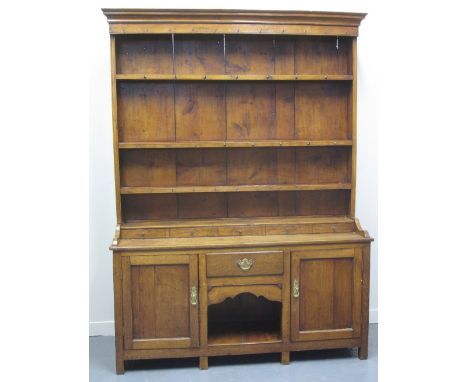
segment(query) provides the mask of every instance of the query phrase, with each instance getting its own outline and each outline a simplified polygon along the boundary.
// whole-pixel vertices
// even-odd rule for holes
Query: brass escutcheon
[[[197,305],[198,301],[198,297],[197,288],[194,286],[192,286],[191,291],[190,297],[192,306],[193,305]]]
[[[252,259],[242,258],[244,259],[239,259],[237,262],[238,267],[244,271],[246,271],[250,269],[253,264],[253,259]]]
[[[299,296],[299,281],[296,279],[294,279],[293,286],[293,296],[294,298],[298,298]]]

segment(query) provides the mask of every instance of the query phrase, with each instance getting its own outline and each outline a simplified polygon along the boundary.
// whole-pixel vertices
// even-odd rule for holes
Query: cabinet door
[[[300,341],[351,338],[360,336],[361,282],[361,249],[339,249],[296,251],[291,253],[291,295],[291,337],[293,341]]]
[[[150,255],[134,256],[123,257],[123,300],[124,322],[124,343],[126,349],[188,348],[198,346],[198,284],[197,255]]]

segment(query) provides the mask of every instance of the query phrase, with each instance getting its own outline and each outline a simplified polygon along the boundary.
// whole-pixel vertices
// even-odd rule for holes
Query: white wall
[[[89,210],[90,244],[89,252],[90,274],[90,335],[113,335],[113,313],[112,258],[109,249],[116,222],[113,166],[111,108],[110,59],[108,28],[106,20],[100,11],[101,7],[153,8],[159,6],[158,2],[150,1],[128,1],[117,1],[96,2],[95,14],[90,18],[88,27],[94,36],[89,47],[90,109],[90,202]],[[370,13],[361,25],[358,43],[358,122],[357,205],[356,214],[362,225],[375,239],[371,252],[371,277],[370,318],[371,322],[377,322],[377,255],[378,251],[377,202],[377,107],[376,39],[371,9],[367,1],[339,1],[335,0],[319,1],[288,1],[285,8],[285,2],[247,0],[223,1],[223,8],[232,9],[278,9],[365,12]],[[219,3],[212,1],[179,1],[175,0],[170,3],[170,8],[219,8]]]

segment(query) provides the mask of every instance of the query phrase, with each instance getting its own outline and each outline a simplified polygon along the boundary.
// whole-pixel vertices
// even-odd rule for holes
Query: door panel
[[[191,301],[192,287],[198,295],[197,257],[186,255],[159,255],[155,256],[131,256],[123,259],[124,321],[125,349],[183,348],[198,346],[198,301]]]
[[[189,289],[186,265],[146,265],[131,267],[133,330],[134,339],[190,337],[189,306],[186,293]],[[174,320],[175,312],[179,318]]]
[[[292,340],[296,341],[321,339],[348,338],[358,337],[360,333],[361,265],[361,249],[331,249],[329,250],[313,250],[292,252],[292,269],[291,332]]]

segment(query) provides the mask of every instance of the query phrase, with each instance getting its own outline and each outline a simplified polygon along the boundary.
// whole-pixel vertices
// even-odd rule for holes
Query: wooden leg
[[[199,357],[199,366],[200,370],[207,370],[208,368],[208,357],[206,356],[203,356]]]
[[[361,345],[358,350],[358,355],[359,359],[364,360],[368,358],[368,341],[369,319],[369,289],[370,267],[370,246],[368,246],[363,249],[362,254],[362,279],[363,281],[361,291],[362,291],[361,300],[362,307],[361,314]]]
[[[116,374],[124,374],[125,371],[124,366],[124,360],[120,357],[116,357]]]
[[[363,342],[361,345],[362,346],[358,348],[358,356],[360,360],[366,360],[368,357],[368,347],[367,338],[365,341],[365,345]],[[364,340],[363,341],[364,343]]]
[[[282,352],[281,355],[281,363],[284,365],[288,365],[290,362],[290,352]]]
[[[122,289],[122,271],[121,264],[122,260],[120,255],[118,252],[114,252],[113,257],[113,265],[114,269],[113,273],[114,285],[114,308],[115,330],[115,350],[116,372],[118,374],[124,374],[124,366],[123,350],[124,346],[123,327]]]

